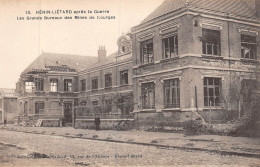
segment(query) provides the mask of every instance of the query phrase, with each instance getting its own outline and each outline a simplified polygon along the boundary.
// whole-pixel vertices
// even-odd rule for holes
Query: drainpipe
[[[228,53],[229,61],[228,59],[229,68],[229,72],[230,76],[229,81],[229,90],[230,92],[231,84],[231,72],[230,68],[231,70],[231,65],[230,60],[231,62],[230,57],[231,59],[230,50],[230,27],[229,16],[229,12],[227,15],[228,32]],[[228,106],[228,112],[230,109],[230,100]]]

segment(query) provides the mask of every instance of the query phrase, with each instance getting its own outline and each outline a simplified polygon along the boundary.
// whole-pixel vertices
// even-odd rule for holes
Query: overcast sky
[[[14,88],[20,74],[37,56],[43,52],[56,53],[62,53],[89,56],[97,56],[97,50],[100,45],[106,45],[107,55],[117,51],[116,41],[121,34],[130,31],[130,28],[138,24],[157,7],[164,1],[162,0],[15,0],[0,0],[0,84],[0,88]],[[51,16],[75,16],[75,14],[48,14],[42,15],[36,14],[36,10],[71,10],[81,10],[109,10],[109,14],[76,14],[79,16],[115,16],[115,20],[74,20],[32,20],[27,20],[26,17]],[[26,10],[30,11],[31,15],[25,14]],[[24,17],[25,20],[18,20],[18,18]]]

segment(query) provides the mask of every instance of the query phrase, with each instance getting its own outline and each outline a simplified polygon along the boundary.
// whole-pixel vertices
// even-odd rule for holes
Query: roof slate
[[[255,0],[166,0],[150,14],[140,23],[144,23],[171,12],[179,9],[188,5],[197,9],[204,9],[219,12],[227,13],[232,14],[238,16],[253,18],[257,17],[256,16],[255,7]]]

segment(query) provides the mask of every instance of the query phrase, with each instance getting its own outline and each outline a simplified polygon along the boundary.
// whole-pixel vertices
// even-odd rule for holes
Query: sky
[[[137,25],[164,1],[162,0],[0,0],[0,88],[15,88],[15,84],[18,80],[21,73],[25,68],[43,52],[48,53],[61,53],[86,56],[97,56],[97,50],[100,45],[105,45],[108,55],[118,50],[116,40],[124,33],[128,33],[132,27]],[[88,19],[64,19],[65,16],[73,17],[78,16],[87,17]],[[115,16],[115,19],[97,19],[98,16]],[[55,13],[49,14],[43,14],[35,13],[40,10],[45,11],[52,11]],[[44,16],[51,17],[62,17],[62,20],[44,19]],[[33,18],[42,16],[42,20],[28,20],[27,17]],[[94,13],[95,10],[100,11],[109,11],[109,13]],[[86,11],[86,13],[74,13],[74,11]],[[94,15],[95,19],[89,19],[89,17]],[[93,12],[88,14],[88,10]],[[69,13],[71,10],[72,14]]]

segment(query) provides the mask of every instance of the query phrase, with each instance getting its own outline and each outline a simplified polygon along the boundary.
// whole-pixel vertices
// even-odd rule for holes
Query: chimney
[[[255,8],[256,16],[257,20],[260,20],[260,0],[255,0]]]
[[[105,46],[99,46],[98,55],[98,62],[104,62],[106,59],[106,53]]]

